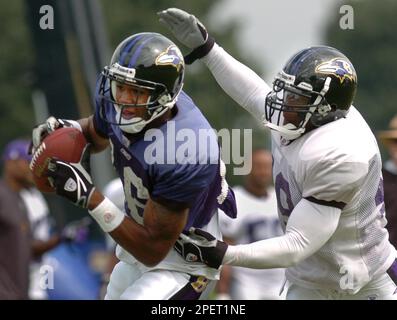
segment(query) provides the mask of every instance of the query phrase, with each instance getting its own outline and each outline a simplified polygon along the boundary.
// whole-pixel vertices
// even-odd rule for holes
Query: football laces
[[[44,142],[37,148],[37,150],[35,151],[29,166],[32,172],[38,158],[46,148],[46,146]]]

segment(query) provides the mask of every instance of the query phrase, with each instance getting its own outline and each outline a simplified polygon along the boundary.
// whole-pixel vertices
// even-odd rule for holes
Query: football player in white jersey
[[[204,26],[193,15],[174,8],[159,12],[160,19],[181,43],[194,50],[184,59],[188,64],[199,58],[205,63],[226,93],[257,118],[262,117],[265,126],[272,130],[273,175],[277,196],[279,216],[285,231],[285,235],[244,245],[230,246],[225,250],[223,242],[200,230],[190,229],[190,239],[183,235],[181,241],[190,253],[187,257],[192,259],[192,254],[205,263],[221,258],[223,264],[253,268],[287,268],[286,275],[288,282],[287,299],[396,299],[397,265],[395,248],[389,243],[384,208],[380,153],[375,138],[362,116],[352,104],[357,86],[357,76],[352,64],[346,56],[334,48],[323,46],[306,48],[293,55],[282,70],[275,78],[272,89],[251,70],[226,53],[208,34]]]
[[[257,149],[253,151],[251,158],[252,166],[251,172],[245,177],[243,186],[239,186],[233,187],[236,199],[238,216],[234,220],[224,215],[219,216],[222,233],[225,241],[231,244],[245,244],[260,240],[278,236],[283,234],[277,214],[277,200],[275,191],[272,185],[272,156],[269,150],[262,149]],[[249,300],[274,300],[283,298],[279,293],[284,280],[284,269],[265,269],[259,270],[237,267],[231,267],[226,265],[222,268],[220,281],[217,286],[217,299]]]

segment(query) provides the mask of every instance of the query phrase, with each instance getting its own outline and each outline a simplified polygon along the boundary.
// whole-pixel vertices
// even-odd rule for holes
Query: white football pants
[[[355,294],[349,294],[349,293],[335,290],[309,289],[293,284],[289,284],[289,286],[286,297],[287,300],[397,300],[397,286],[388,274],[386,272],[372,280]]]
[[[180,300],[200,300],[207,299],[209,294],[214,288],[216,281],[212,281],[200,276],[193,276],[185,273],[168,270],[154,270],[146,272],[141,272],[137,266],[120,261],[113,270],[107,289],[105,300],[167,300],[171,299]]]

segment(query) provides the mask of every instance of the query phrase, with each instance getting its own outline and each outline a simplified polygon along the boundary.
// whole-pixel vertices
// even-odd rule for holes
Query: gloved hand
[[[57,194],[68,199],[76,205],[83,208],[87,208],[91,197],[95,189],[88,169],[83,166],[90,162],[86,160],[90,157],[89,143],[83,153],[81,160],[77,163],[68,163],[55,158],[50,161],[48,167],[48,177],[50,183],[56,190]]]
[[[29,151],[32,155],[41,143],[44,138],[52,132],[60,128],[65,127],[73,127],[78,129],[81,131],[81,127],[77,121],[71,120],[58,119],[52,116],[45,121],[45,122],[34,127],[32,131],[32,141]]]
[[[207,55],[212,48],[215,42],[213,38],[208,33],[203,24],[194,16],[180,9],[174,8],[170,8],[157,13],[159,17],[159,21],[169,28],[178,41],[187,47],[193,50],[191,53],[184,57],[186,64],[191,64],[197,59],[199,59]]]
[[[218,269],[221,265],[228,246],[225,242],[218,240],[209,233],[200,229],[198,229],[191,227],[188,234],[182,233],[174,245],[175,250],[188,262],[196,262],[203,263],[212,268]]]
[[[75,221],[73,221],[69,223],[62,229],[61,236],[61,240],[67,242],[72,242],[81,243],[86,241],[88,237],[89,231],[89,226],[92,222],[92,220],[88,217],[84,217],[83,219]]]

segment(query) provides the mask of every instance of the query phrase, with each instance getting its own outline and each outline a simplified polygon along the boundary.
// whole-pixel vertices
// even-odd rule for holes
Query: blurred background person
[[[387,149],[389,154],[389,159],[384,163],[382,171],[384,186],[384,197],[386,217],[388,222],[386,228],[388,229],[390,242],[397,248],[397,173],[397,115],[395,115],[390,122],[389,126],[389,130],[379,132],[378,137]]]
[[[50,213],[46,201],[41,193],[34,187],[30,187],[20,191],[20,195],[23,200],[27,210],[29,220],[32,239],[32,257],[30,265],[30,270],[29,299],[38,300],[44,300],[49,298],[47,285],[45,277],[43,277],[49,270],[45,267],[50,267],[45,262],[46,254],[61,244],[83,243],[87,240],[89,232],[89,226],[92,221],[89,217],[85,217],[80,220],[75,220],[68,223],[59,231]]]
[[[43,196],[34,186],[33,176],[29,168],[31,157],[28,153],[30,141],[22,139],[17,139],[8,143],[4,149],[2,158],[3,166],[3,177],[0,183],[0,299],[48,299],[47,289],[42,281],[43,275],[41,271],[43,255],[56,247],[62,242],[81,241],[86,237],[88,224],[86,220],[69,222],[59,233],[54,233],[52,229],[53,225],[50,221],[49,209]]]
[[[22,201],[22,205],[29,221],[31,241],[26,246],[31,249],[31,257],[29,265],[29,284],[28,299],[47,299],[46,287],[40,285],[41,276],[40,271],[42,255],[57,246],[61,241],[61,235],[50,235],[50,221],[49,210],[46,202],[43,196],[34,186],[33,176],[29,168],[31,157],[28,153],[29,144],[29,140],[18,139],[9,143],[5,149],[3,158],[5,162],[5,177],[8,177],[9,185]]]
[[[32,255],[29,270],[30,274],[29,295],[28,293],[29,299],[40,300],[48,298],[47,291],[43,285],[40,285],[42,277],[40,270],[42,263],[42,255],[49,251],[61,243],[61,236],[57,234],[51,234],[51,227],[49,211],[46,201],[41,193],[34,187],[32,174],[29,169],[24,176],[26,183],[24,187],[19,191],[19,195],[23,201],[29,221],[32,240],[30,245],[32,248]],[[21,148],[22,146],[25,151],[27,146],[27,141],[20,141]],[[24,167],[30,165],[26,160],[23,165]]]
[[[0,181],[0,299],[28,299],[29,279],[29,265],[32,257],[30,225],[26,206],[20,194],[21,190],[31,187],[33,181],[29,167],[30,158],[27,153],[27,146],[23,140],[15,140],[7,144],[3,152],[2,160],[3,166],[3,175]]]
[[[220,215],[221,228],[225,241],[234,244],[245,244],[281,235],[282,231],[277,214],[277,201],[275,191],[272,185],[272,157],[270,152],[264,149],[257,149],[252,154],[252,168],[250,173],[246,176],[243,186],[237,186],[233,188],[236,197],[237,209],[238,214],[236,219],[230,219],[224,215]],[[264,299],[268,300],[281,299],[284,298],[279,295],[284,279],[284,269],[275,269],[259,270],[236,267],[225,265],[222,270],[221,277],[217,287],[217,299],[250,300],[257,300]]]

